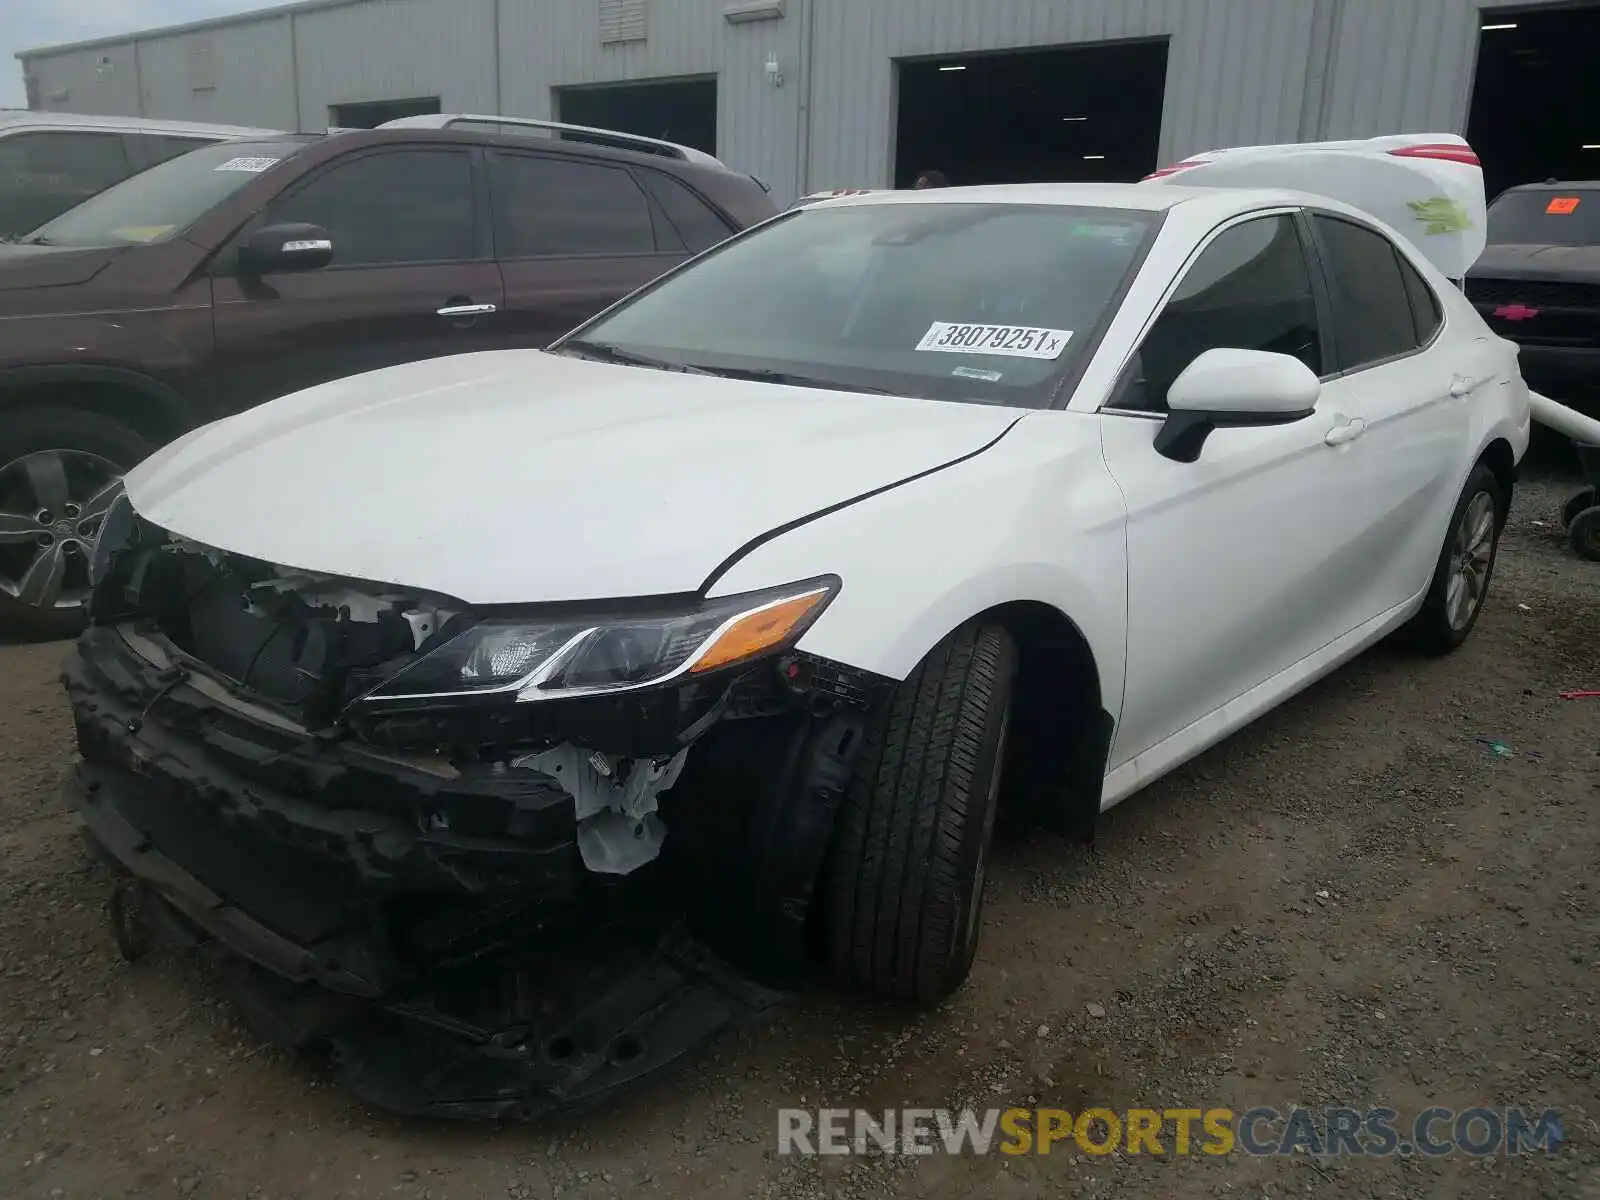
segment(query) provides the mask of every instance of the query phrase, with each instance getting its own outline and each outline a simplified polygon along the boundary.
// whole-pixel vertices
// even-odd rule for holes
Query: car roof
[[[0,111],[0,133],[19,128],[55,128],[67,130],[148,132],[180,134],[185,133],[211,135],[220,138],[253,138],[281,136],[286,131],[254,127],[136,117],[69,113],[13,109]]]
[[[437,143],[449,145],[482,145],[648,166],[683,176],[707,173],[748,178],[721,164],[711,166],[697,159],[683,159],[643,150],[633,150],[609,144],[463,126],[442,128],[408,121],[404,124],[391,123],[368,129],[339,129],[315,137],[345,145],[378,145],[398,143]]]
[[[1074,183],[1026,183],[862,192],[819,200],[807,207],[838,207],[881,204],[924,204],[957,203],[1074,206],[1164,212],[1184,203],[1200,202],[1243,211],[1276,205],[1338,204],[1325,198],[1279,189],[1164,186],[1155,187],[1138,184]]]
[[[540,141],[563,140],[635,151],[726,171],[728,166],[713,155],[687,145],[623,131],[549,120],[497,114],[448,113],[444,114],[427,114],[391,120],[380,125],[378,129],[433,129],[468,132],[475,131],[527,139],[545,134],[571,135],[563,138],[540,137]]]

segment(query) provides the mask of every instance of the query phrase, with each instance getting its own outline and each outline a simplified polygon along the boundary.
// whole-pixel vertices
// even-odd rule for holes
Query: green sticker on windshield
[[[1409,201],[1408,205],[1416,219],[1425,223],[1424,234],[1434,236],[1462,232],[1474,227],[1470,216],[1464,207],[1455,201],[1443,196],[1419,201]]]

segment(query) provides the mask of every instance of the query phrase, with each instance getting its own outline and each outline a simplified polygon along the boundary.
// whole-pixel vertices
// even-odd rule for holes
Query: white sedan
[[[1146,184],[1001,186],[850,195],[794,209],[675,270],[545,350],[475,354],[382,370],[287,397],[191,433],[134,469],[98,557],[95,620],[67,674],[96,798],[85,806],[91,831],[116,852],[125,774],[205,780],[193,824],[154,838],[167,863],[203,879],[224,845],[246,865],[255,843],[298,852],[394,890],[579,895],[587,880],[671,877],[704,938],[763,975],[816,953],[862,995],[906,1002],[936,1001],[963,983],[978,943],[985,860],[998,807],[1082,834],[1095,816],[1393,632],[1434,654],[1458,647],[1480,618],[1530,421],[1513,346],[1493,335],[1448,277],[1474,217],[1428,170],[1478,173],[1457,141],[1406,139],[1328,155],[1379,158],[1378,178],[1418,187],[1404,232],[1332,193],[1204,184],[1204,162]],[[227,835],[204,852],[184,839],[220,804]],[[319,952],[304,969],[332,988],[358,969]],[[316,814],[367,812],[359,839]],[[529,832],[548,856],[521,875]]]

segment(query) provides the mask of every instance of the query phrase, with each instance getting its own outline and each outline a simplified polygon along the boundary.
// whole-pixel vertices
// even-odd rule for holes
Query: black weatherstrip
[[[990,441],[967,453],[941,464],[828,506],[774,528],[752,539],[737,549],[713,569],[699,589],[703,597],[735,565],[744,557],[767,542],[816,520],[909,483],[917,481],[976,457],[996,445],[1028,414],[1024,413],[1018,416]]]

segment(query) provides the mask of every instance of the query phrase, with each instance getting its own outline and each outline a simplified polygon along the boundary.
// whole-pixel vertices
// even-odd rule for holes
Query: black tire
[[[1600,507],[1591,507],[1575,515],[1570,523],[1568,531],[1569,543],[1576,554],[1589,561],[1600,562]]]
[[[62,407],[26,409],[0,414],[0,489],[16,482],[16,470],[24,458],[47,450],[98,458],[120,475],[147,456],[153,448],[141,435],[108,418],[92,412]],[[84,606],[41,608],[0,588],[0,635],[31,640],[49,640],[75,637],[85,625]],[[0,574],[13,581],[25,567],[27,546],[0,542]],[[86,581],[87,557],[75,549],[71,570],[75,584]],[[0,512],[8,512],[23,502],[21,494],[0,490]]]
[[[1424,604],[1415,617],[1404,628],[1405,640],[1422,653],[1433,655],[1447,654],[1463,643],[1470,634],[1483,608],[1491,581],[1504,519],[1505,499],[1498,481],[1487,465],[1478,464],[1458,499]],[[1452,603],[1452,582],[1461,570],[1462,546],[1459,536],[1470,513],[1474,513],[1473,525],[1477,527],[1485,501],[1486,496],[1491,523],[1487,549],[1474,602],[1463,620],[1459,611]]]
[[[873,1000],[929,1005],[953,993],[969,975],[978,940],[986,859],[992,835],[1017,659],[1013,638],[998,625],[975,624],[960,629],[942,641],[896,689],[884,714],[869,732],[862,756],[838,815],[827,877],[828,950],[832,968],[847,988]]]
[[[1561,522],[1563,528],[1570,530],[1579,514],[1597,505],[1597,490],[1593,487],[1584,487],[1570,497],[1563,506]]]

